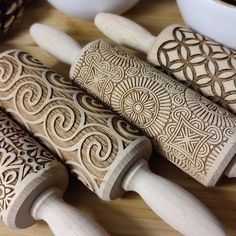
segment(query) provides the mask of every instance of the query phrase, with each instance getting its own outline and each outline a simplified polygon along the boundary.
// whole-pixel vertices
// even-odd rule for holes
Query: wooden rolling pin
[[[229,177],[236,177],[236,157],[231,161],[235,154],[236,150],[236,117],[232,114],[215,104],[141,60],[108,41],[98,40],[91,42],[81,50],[78,43],[62,32],[51,27],[39,24],[35,24],[31,29],[31,33],[36,42],[43,48],[59,59],[72,65],[70,75],[71,79],[79,86],[95,96],[140,129],[149,137],[151,138],[156,149],[161,153],[169,160],[198,181],[206,186],[214,186],[224,172]]]
[[[78,236],[105,236],[108,234],[94,222],[63,201],[62,196],[66,188],[68,181],[67,173],[62,164],[58,161],[47,151],[43,148],[32,138],[0,110],[0,201],[0,217],[6,224],[12,228],[25,228],[34,224],[36,220],[43,220],[47,222],[56,236],[63,236],[67,235]]]
[[[159,216],[174,228],[185,235],[196,236],[208,235],[209,236],[224,235],[224,231],[218,221],[203,204],[183,189],[167,180],[151,173],[144,158],[149,159],[151,152],[151,142],[146,138],[138,134],[138,131],[125,122],[98,103],[71,83],[43,65],[29,54],[20,50],[10,50],[0,54],[0,105],[4,108],[29,129],[45,144],[55,151],[76,176],[102,199],[108,200],[117,198],[125,191],[136,191]]]
[[[126,45],[134,49],[147,53],[147,60],[168,74],[173,76],[177,79],[189,86],[233,113],[236,114],[236,52],[224,46],[186,28],[178,25],[171,25],[166,28],[156,37],[152,35],[146,30],[139,25],[128,19],[114,14],[104,13],[99,13],[96,17],[95,22],[96,26],[106,35],[111,38],[116,42],[120,44]]]

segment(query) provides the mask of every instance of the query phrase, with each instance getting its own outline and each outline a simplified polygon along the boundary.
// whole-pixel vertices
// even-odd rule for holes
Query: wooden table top
[[[124,194],[122,198],[109,202],[105,202],[101,200],[73,177],[71,177],[70,185],[68,190],[65,195],[65,200],[87,214],[98,222],[109,232],[111,236],[175,236],[179,235],[150,210],[149,208],[137,194],[131,192]],[[47,65],[64,76],[68,76],[69,66],[59,62],[48,55],[35,45],[29,34],[29,28],[31,24],[37,22],[49,24],[63,30],[72,36],[83,45],[95,39],[104,37],[96,28],[92,22],[71,17],[64,14],[51,7],[46,1],[33,1],[26,10],[23,19],[19,25],[2,40],[0,47],[1,51],[13,48],[20,48],[28,51]],[[182,172],[159,155],[154,153],[150,163],[150,167],[154,172],[175,182],[183,187],[200,199],[219,219],[225,227],[229,236],[236,236],[236,180],[223,177],[216,188],[205,188]],[[165,27],[173,23],[183,24],[183,21],[178,10],[175,0],[141,0],[137,5],[124,15],[134,20],[142,25],[156,36]],[[52,234],[46,223],[40,222],[27,229],[21,230],[14,230],[10,229],[1,222],[0,225],[0,236],[51,236]]]

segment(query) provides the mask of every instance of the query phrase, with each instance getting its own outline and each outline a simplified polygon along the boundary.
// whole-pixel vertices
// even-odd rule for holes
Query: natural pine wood
[[[66,195],[66,200],[74,206],[87,213],[98,222],[113,236],[177,236],[180,235],[158,218],[136,193],[126,193],[121,199],[110,202],[105,202],[101,200],[75,179],[71,177],[71,182],[69,190]],[[63,14],[54,9],[44,1],[34,1],[25,12],[23,20],[17,29],[6,36],[4,42],[0,44],[0,51],[19,47],[29,51],[48,66],[56,70],[66,77],[68,75],[69,67],[57,61],[44,52],[34,44],[28,32],[29,26],[33,23],[37,22],[49,24],[58,27],[73,36],[77,41],[81,42],[82,46],[94,39],[104,37],[91,22],[70,17]],[[186,188],[207,205],[226,227],[228,235],[232,236],[236,235],[236,180],[229,180],[224,177],[220,182],[217,187],[210,189],[205,188],[179,170],[164,159],[154,157],[151,161],[151,168],[154,172],[175,182]],[[145,27],[156,36],[164,27],[174,23],[183,24],[182,20],[174,0],[143,0],[125,15],[139,23]],[[32,235],[37,236],[51,236],[52,234],[46,224],[42,222],[28,229],[14,231],[8,228],[1,222],[0,225],[0,231],[2,236],[28,236]]]

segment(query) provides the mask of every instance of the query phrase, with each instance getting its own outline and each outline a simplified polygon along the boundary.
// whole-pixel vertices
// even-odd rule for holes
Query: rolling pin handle
[[[74,236],[109,236],[97,223],[90,219],[73,207],[63,201],[62,197],[63,193],[60,189],[56,187],[52,187],[43,192],[36,200],[32,206],[31,211],[32,216],[37,220],[43,220],[47,222],[55,236],[63,236],[67,235]]]
[[[162,219],[175,229],[184,235],[199,236],[207,235],[208,236],[223,236],[225,233],[221,225],[212,213],[198,200],[194,196],[175,184],[159,176],[152,174],[148,167],[146,161],[142,160],[133,165],[123,180],[123,188],[127,191],[134,191],[138,193],[155,213],[159,215]]]
[[[50,26],[43,24],[42,24],[37,23],[32,25],[30,29],[30,33],[36,43],[42,48],[54,57],[63,62],[70,65],[72,64],[78,55],[81,50],[81,48],[79,44],[67,34]]]
[[[151,50],[156,40],[156,37],[154,36],[148,31],[139,25],[132,21],[124,17],[115,14],[107,13],[98,13],[95,18],[95,24],[99,30],[105,34],[106,36],[110,38],[115,42],[119,44],[127,46],[133,49],[136,49],[142,52],[147,53]]]

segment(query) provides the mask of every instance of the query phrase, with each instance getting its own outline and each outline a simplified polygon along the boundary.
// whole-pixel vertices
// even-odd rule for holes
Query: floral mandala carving
[[[126,97],[123,104],[124,108],[123,109],[129,119],[132,120],[139,125],[145,125],[149,123],[152,119],[152,116],[155,115],[158,106],[154,106],[155,101],[154,100],[149,94],[149,93],[142,90],[138,90],[130,91],[128,92],[130,93],[123,95]]]
[[[98,40],[89,44],[83,51],[75,63],[71,75],[74,82],[87,91],[109,106],[116,112],[128,120],[131,124],[135,124],[141,131],[151,138],[156,149],[160,152],[168,159],[187,173],[205,185],[214,185],[233,156],[236,151],[235,145],[236,139],[236,121],[233,115],[199,95],[184,85],[174,80],[168,76],[132,55],[128,54],[121,48],[106,41]],[[193,80],[193,75],[187,72],[192,69],[193,65],[189,62],[186,66],[183,61],[191,57],[191,53],[187,46],[197,46],[202,39],[201,36],[196,36],[184,30],[177,29],[176,34],[177,39],[164,47],[165,51],[160,54],[163,64],[168,65],[172,70],[181,71],[189,75],[189,80]],[[166,55],[174,50],[182,52],[179,61],[175,61],[170,65],[171,62]],[[92,67],[100,68],[105,76],[100,79],[90,72]],[[199,65],[208,59],[201,57],[200,59],[193,57],[191,62]],[[109,90],[100,89],[99,91],[95,89],[95,83],[99,83],[101,88],[105,88],[109,83]],[[124,75],[118,79],[114,77],[114,71],[122,69],[119,75]],[[202,50],[211,55],[213,51],[205,46]],[[192,38],[184,44],[180,40],[187,38]],[[102,67],[103,64],[109,62],[106,67]],[[223,55],[219,52],[218,58]],[[213,67],[209,65],[209,71]],[[113,52],[115,47],[117,53]]]

